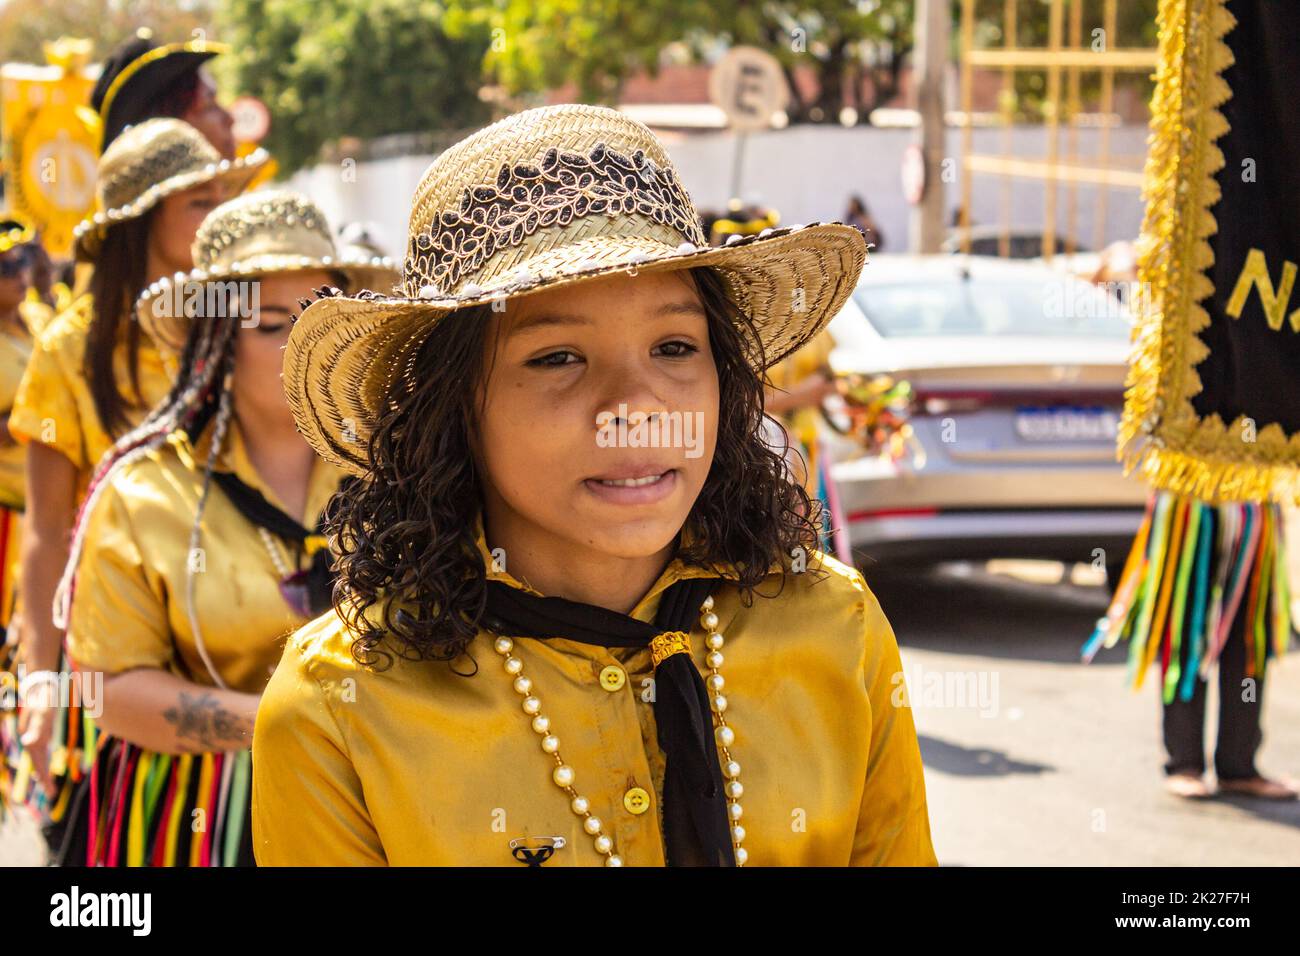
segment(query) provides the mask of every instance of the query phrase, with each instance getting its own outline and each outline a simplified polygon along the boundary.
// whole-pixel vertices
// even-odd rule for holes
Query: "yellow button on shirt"
[[[445,663],[398,661],[382,672],[363,669],[352,660],[350,631],[332,611],[294,634],[261,702],[254,734],[253,836],[260,865],[517,865],[509,848],[511,839],[562,836],[567,842],[545,866],[602,865],[604,860],[551,776],[555,760],[544,752],[487,632],[480,632],[469,647],[479,669],[470,677],[457,676]],[[724,644],[728,721],[737,736],[731,752],[742,767],[744,843],[752,866],[935,865],[919,750],[910,709],[895,704],[902,676],[897,642],[880,607],[859,573],[823,555],[826,576],[771,574],[747,608],[734,584],[720,584],[714,596]],[[661,808],[663,760],[655,734],[649,649],[606,649],[562,639],[524,639],[515,646],[576,781],[627,866],[659,866],[665,863]],[[674,560],[632,613],[651,621],[662,592],[678,580],[709,573]],[[626,685],[613,693],[602,686],[601,672],[612,665],[626,670]],[[692,633],[693,657],[703,673],[706,650],[699,626]],[[635,812],[630,792],[643,789],[657,813]],[[489,571],[489,576],[524,588],[505,572]],[[479,548],[492,568],[479,524]]]
[[[73,305],[52,320],[38,337],[17,393],[10,419],[10,431],[21,443],[36,441],[51,446],[67,457],[82,474],[83,486],[94,466],[114,442],[102,426],[84,372],[86,337],[94,311],[93,298],[87,294],[74,301]],[[138,370],[141,393],[139,405],[127,407],[127,417],[135,425],[168,394],[175,376],[174,363],[167,363],[149,338],[142,334],[138,354]],[[129,399],[135,399],[131,387],[125,334],[114,350],[115,373],[119,389]]]
[[[72,604],[67,642],[70,655],[80,668],[114,673],[138,667],[163,668],[204,685],[213,684],[194,641],[185,598],[187,560],[196,561],[195,598],[204,645],[226,685],[245,692],[260,692],[281,656],[286,636],[306,622],[290,608],[279,591],[280,575],[257,530],[215,484],[206,505],[199,555],[189,556],[189,539],[211,438],[210,424],[193,447],[181,430],[164,445],[118,471],[92,511]],[[216,468],[233,472],[277,507],[284,508],[248,460],[237,422],[233,421]],[[297,519],[310,529],[344,474],[342,470],[318,459],[311,476],[305,514]],[[282,560],[291,561],[289,550],[281,550]]]

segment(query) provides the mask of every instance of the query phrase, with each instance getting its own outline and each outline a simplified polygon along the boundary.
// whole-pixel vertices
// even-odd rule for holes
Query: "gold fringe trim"
[[[1155,487],[1215,504],[1230,501],[1300,501],[1300,433],[1289,438],[1276,423],[1258,430],[1244,415],[1227,427],[1217,415],[1199,419],[1191,402],[1203,387],[1194,368],[1209,352],[1197,334],[1208,326],[1211,318],[1200,303],[1214,291],[1206,271],[1215,261],[1208,240],[1218,229],[1211,211],[1221,196],[1215,177],[1225,160],[1216,142],[1230,128],[1219,107],[1233,95],[1222,75],[1235,59],[1222,38],[1236,25],[1223,0],[1160,0],[1158,15],[1160,58],[1152,104],[1150,148],[1145,168],[1143,194],[1146,208],[1138,251],[1138,278],[1145,295],[1135,317],[1133,354],[1126,383],[1126,400],[1119,430],[1119,453],[1127,472],[1137,470]]]

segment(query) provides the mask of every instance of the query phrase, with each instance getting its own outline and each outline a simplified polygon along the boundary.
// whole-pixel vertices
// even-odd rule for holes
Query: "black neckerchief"
[[[324,515],[318,518],[316,530],[309,530],[294,518],[267,500],[261,492],[249,485],[232,472],[213,469],[212,478],[243,517],[256,527],[264,528],[271,533],[297,546],[300,551],[304,548],[307,538],[320,533]],[[321,547],[314,554],[304,580],[310,616],[318,616],[332,607],[332,595],[335,578],[331,553],[328,547]],[[197,446],[197,440],[215,412],[216,404],[210,402],[198,412],[195,419],[185,430],[192,447]]]
[[[710,706],[703,679],[689,654],[677,653],[664,658],[656,668],[654,708],[659,744],[666,758],[663,813],[667,861],[670,866],[735,866],[735,859]],[[643,647],[662,632],[692,632],[703,600],[720,584],[721,578],[695,578],[678,581],[663,593],[653,625],[598,606],[532,594],[498,580],[488,581],[485,626],[501,635],[544,639],[558,637],[586,644],[610,647]]]

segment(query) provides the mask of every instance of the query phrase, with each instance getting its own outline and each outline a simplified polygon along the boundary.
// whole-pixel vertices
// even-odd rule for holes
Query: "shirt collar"
[[[654,619],[662,593],[678,581],[706,577],[720,577],[730,580],[738,580],[739,572],[732,566],[711,569],[691,564],[675,556],[635,607],[629,616],[648,622]],[[509,574],[505,567],[499,565],[487,544],[481,510],[474,515],[473,526],[476,547],[485,567],[487,581],[495,580],[537,596],[545,596],[542,592]],[[374,626],[384,629],[388,610],[396,610],[408,604],[405,599],[390,595],[365,609],[363,616]],[[681,545],[688,546],[699,538],[688,527],[681,531]],[[785,572],[780,562],[775,560],[769,569],[769,574]]]
[[[740,574],[733,566],[727,565],[710,568],[690,563],[675,555],[654,583],[633,609],[630,616],[648,620],[655,613],[660,595],[675,583],[684,580],[708,577],[720,577],[730,580],[738,580]],[[510,575],[498,562],[487,545],[481,510],[475,517],[474,526],[476,545],[484,562],[487,579],[500,581],[508,585],[538,596],[545,596],[540,591]],[[679,550],[696,542],[698,538],[688,526],[682,529]],[[771,570],[780,571],[780,565],[776,562]]]
[[[214,461],[214,470],[232,473],[247,485],[262,494],[268,502],[288,514],[288,509],[264,480],[249,458],[238,419],[232,414],[223,444]],[[313,464],[306,502],[307,515],[291,515],[309,529],[315,526],[318,517],[344,476],[344,471],[318,457]],[[185,428],[177,428],[170,433],[167,440],[185,466],[196,473],[202,473],[211,450],[214,421],[208,421],[196,442],[192,443]]]

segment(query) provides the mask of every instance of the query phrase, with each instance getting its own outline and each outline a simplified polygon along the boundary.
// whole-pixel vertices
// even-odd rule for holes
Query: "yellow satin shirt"
[[[567,842],[545,866],[603,865],[568,797],[551,779],[555,759],[542,749],[493,645],[493,635],[481,630],[469,648],[479,670],[471,677],[457,676],[446,664],[397,660],[387,671],[364,670],[352,659],[348,627],[331,611],[296,633],[261,700],[253,740],[253,839],[259,865],[519,865],[511,856],[511,839],[562,836]],[[747,866],[935,865],[920,755],[911,712],[906,703],[897,641],[876,599],[858,572],[818,554],[828,575],[785,574],[784,589],[776,596],[756,597],[744,608],[735,585],[723,584],[715,592],[715,612],[723,635],[728,724],[736,735],[730,754],[740,763]],[[653,668],[648,649],[608,649],[560,639],[515,639],[516,649],[565,759],[626,866],[661,866],[666,863],[661,814],[663,760],[648,696]],[[632,615],[650,621],[661,593],[679,579],[708,575],[675,559],[638,604]],[[692,655],[703,673],[706,649],[698,624],[692,634]],[[781,584],[781,571],[769,576],[760,593],[774,595]],[[488,573],[512,586],[526,587],[504,572]],[[478,546],[493,567],[480,529]]]
[[[279,589],[280,574],[258,531],[215,484],[210,491],[203,520],[199,554],[189,555],[189,540],[213,429],[210,424],[194,446],[179,429],[164,445],[118,471],[91,513],[71,608],[67,642],[70,655],[81,669],[115,673],[139,667],[163,668],[202,685],[214,685],[196,645],[186,605],[187,561],[195,561],[195,602],[205,648],[227,687],[247,692],[260,692],[280,658],[286,637],[306,622],[287,604]],[[232,472],[282,510],[284,506],[249,461],[237,422],[233,420],[215,468]],[[310,529],[343,476],[342,470],[318,459],[311,474],[305,512],[297,520]],[[292,565],[293,557],[282,539],[271,536],[283,563]]]
[[[18,390],[10,420],[11,433],[21,442],[39,441],[64,454],[83,475],[83,481],[114,441],[103,429],[83,370],[86,337],[93,314],[93,297],[84,294],[65,311],[53,319],[39,336]],[[167,363],[148,336],[142,336],[138,353],[141,404],[126,409],[129,420],[135,425],[168,394],[176,373],[174,362]],[[120,392],[132,399],[125,334],[114,351],[115,373]]]

